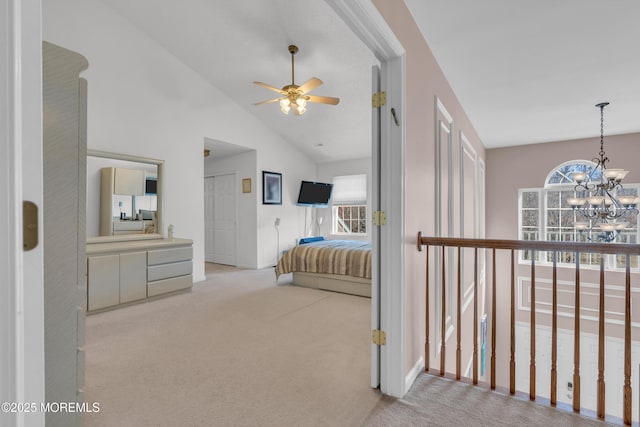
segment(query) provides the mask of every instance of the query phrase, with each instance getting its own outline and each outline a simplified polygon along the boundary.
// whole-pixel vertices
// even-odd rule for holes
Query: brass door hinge
[[[374,344],[382,346],[382,345],[386,345],[386,334],[385,332],[381,330],[375,329],[376,330],[372,330],[372,341]]]
[[[386,225],[386,220],[387,220],[385,211],[374,211],[373,214],[373,221],[374,225],[378,226],[382,226]]]
[[[377,92],[372,95],[372,107],[374,108],[378,108],[385,105],[386,103],[386,92],[382,91],[383,92]]]

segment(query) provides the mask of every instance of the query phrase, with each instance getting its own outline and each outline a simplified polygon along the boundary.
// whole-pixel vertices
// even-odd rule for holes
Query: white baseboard
[[[416,379],[424,370],[424,358],[421,356],[413,367],[405,377],[405,381],[404,394],[406,394],[409,390]]]
[[[244,269],[248,269],[255,270],[257,269],[256,265],[248,265],[238,264],[237,263],[236,268]]]

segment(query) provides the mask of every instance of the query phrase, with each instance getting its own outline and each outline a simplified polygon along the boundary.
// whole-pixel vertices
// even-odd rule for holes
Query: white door
[[[379,125],[374,127],[374,138],[378,128],[379,150],[373,149],[373,192],[372,209],[386,212],[386,225],[372,227],[373,264],[372,277],[372,328],[386,332],[386,344],[377,351],[372,350],[372,375],[371,382],[374,387],[379,384],[382,392],[395,397],[403,397],[408,388],[407,376],[408,367],[411,375],[417,375],[420,366],[405,367],[405,290],[404,275],[406,236],[404,228],[404,189],[405,163],[404,158],[405,130],[405,50],[374,4],[369,0],[325,0],[375,55],[380,62],[380,90],[386,92],[386,102],[374,116],[378,115]]]
[[[204,214],[205,222],[205,262],[214,262],[214,184],[214,177],[206,177],[204,180],[204,198],[205,216]]]
[[[39,33],[41,20],[41,1],[8,0],[0,3],[0,115],[0,168],[3,172],[0,178],[0,271],[0,380],[0,402],[44,402],[44,374],[44,338],[43,257],[44,250],[42,229],[43,183],[42,158],[42,38],[30,36]],[[29,251],[23,250],[22,217],[23,201],[32,201],[38,208],[38,245]],[[1,413],[0,426],[45,426],[45,416],[43,412],[29,413]]]
[[[236,207],[235,174],[229,174],[205,178],[205,229],[206,239],[205,248],[207,261],[223,264],[236,265]]]
[[[378,226],[373,226],[371,232],[372,251],[371,314],[371,326],[372,330],[381,329],[380,318],[380,234]],[[381,143],[380,120],[381,112],[379,108],[372,108],[372,200],[371,206],[373,211],[380,211],[380,155]],[[380,384],[380,346],[371,343],[371,386],[376,389]],[[372,93],[376,93],[380,91],[380,68],[377,66],[372,66]]]

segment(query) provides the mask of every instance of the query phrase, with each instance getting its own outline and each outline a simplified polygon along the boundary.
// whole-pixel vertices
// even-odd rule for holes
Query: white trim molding
[[[325,0],[344,21],[351,29],[367,46],[381,62],[404,55],[405,51],[404,48],[379,12],[370,0]]]
[[[379,297],[381,306],[380,327],[387,332],[387,344],[381,348],[381,365],[380,388],[383,393],[396,397],[402,397],[408,391],[404,358],[406,350],[405,305],[405,282],[404,277],[405,255],[405,201],[404,197],[405,163],[405,97],[406,73],[405,50],[380,13],[370,0],[325,0],[374,54],[380,62],[381,74],[381,89],[387,93],[387,104],[380,110],[381,132],[381,163],[380,206],[387,214],[387,225],[380,228],[381,248],[380,280],[381,288]],[[393,107],[398,124],[392,119],[391,112]]]
[[[420,357],[416,362],[413,367],[408,373],[405,378],[405,387],[408,391],[412,385],[416,379],[424,370],[425,365],[423,357]]]
[[[44,326],[42,224],[42,150],[41,5],[39,0],[10,0],[0,3],[0,62],[0,168],[3,172],[0,182],[0,198],[5,202],[0,209],[0,281],[8,285],[0,287],[0,312],[5,314],[0,318],[0,402],[44,402]],[[29,200],[36,204],[40,213],[38,220],[40,244],[30,251],[22,252],[22,200]],[[44,426],[45,420],[43,412],[29,413],[1,414],[0,426]]]

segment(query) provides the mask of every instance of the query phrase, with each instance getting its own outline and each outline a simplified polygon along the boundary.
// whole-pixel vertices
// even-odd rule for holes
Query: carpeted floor
[[[525,426],[592,427],[605,427],[607,423],[525,400],[521,400],[467,384],[430,375],[422,374],[414,383],[411,389],[403,399],[383,397],[363,424],[372,427],[410,426],[441,427],[449,426],[500,427]]]
[[[245,270],[207,264],[207,280],[194,286],[190,292],[90,316],[87,320],[85,402],[100,402],[100,412],[84,415],[85,426],[143,427],[148,426],[418,426],[604,426],[601,422],[437,377],[421,375],[403,399],[389,398],[370,388],[370,299],[291,286],[285,276],[275,285],[273,269]]]
[[[360,425],[380,399],[380,392],[370,388],[370,299],[291,286],[282,278],[275,287],[273,269],[253,271],[209,267],[207,281],[196,284],[191,292],[90,316],[87,320],[85,400],[89,402],[100,402],[101,412],[85,415],[85,426],[317,426]]]

